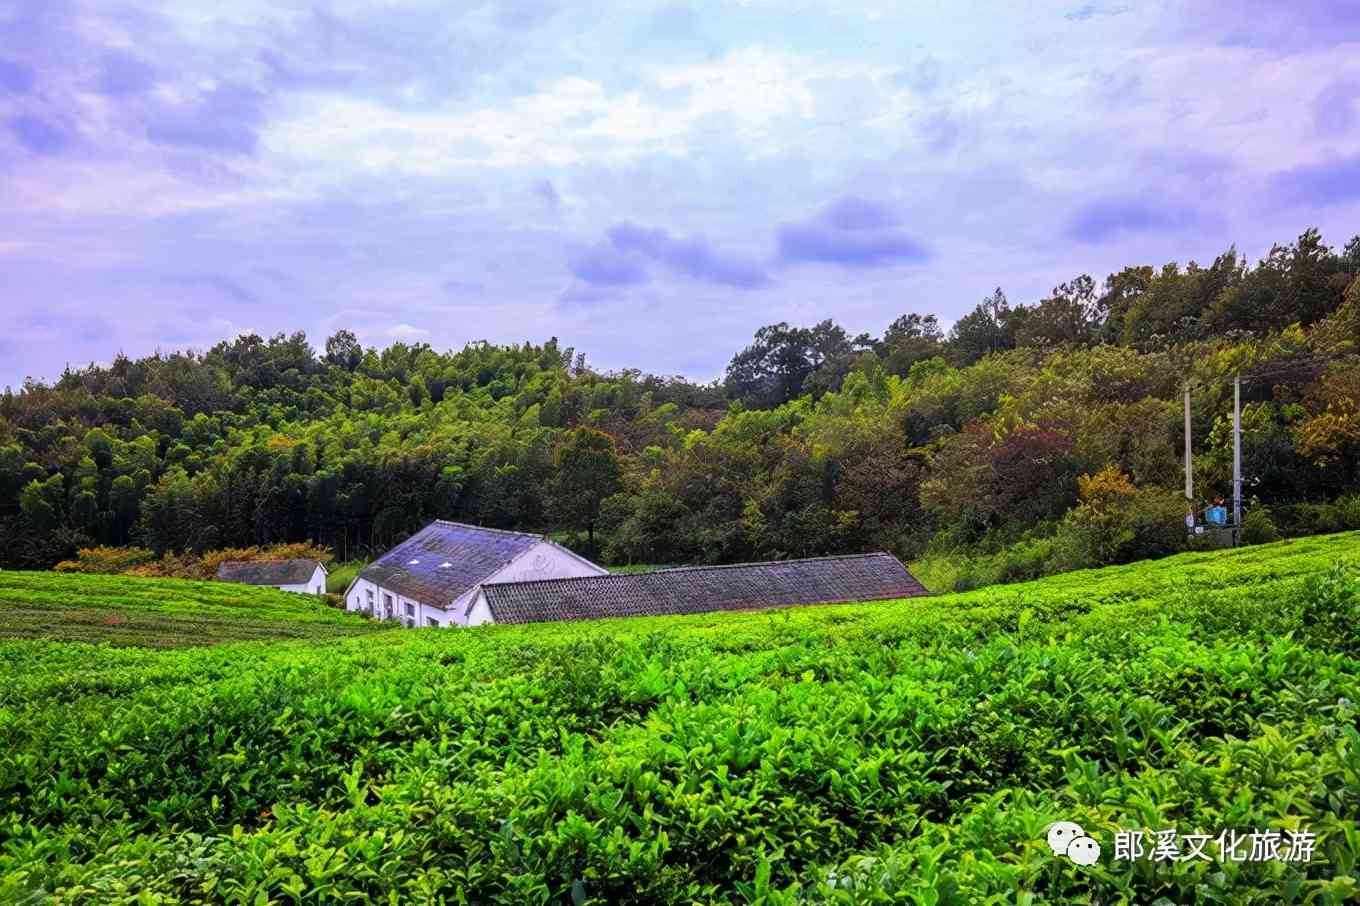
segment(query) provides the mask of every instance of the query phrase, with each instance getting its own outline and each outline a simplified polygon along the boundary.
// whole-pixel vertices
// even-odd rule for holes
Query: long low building
[[[313,559],[292,559],[285,560],[225,561],[220,565],[216,576],[218,580],[258,586],[269,586],[285,591],[318,595],[324,594],[327,572],[323,564]]]
[[[756,610],[802,605],[894,599],[927,595],[928,591],[894,556],[883,553],[700,567],[687,567],[629,574],[610,574],[528,581],[488,581],[472,595],[462,621],[466,626],[488,623],[524,623],[616,617],[676,615],[716,611]]]
[[[538,534],[507,531],[436,520],[362,569],[345,592],[346,608],[412,627],[443,627],[464,625],[471,601],[483,583],[604,574],[606,570]]]

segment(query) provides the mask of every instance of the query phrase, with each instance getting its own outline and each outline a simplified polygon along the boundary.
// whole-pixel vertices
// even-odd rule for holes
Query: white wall
[[[576,555],[561,546],[547,542],[541,542],[506,567],[486,579],[482,584],[561,578],[569,578],[608,574],[607,570]],[[478,625],[494,621],[480,586],[464,596],[463,609],[467,614],[462,625]],[[472,602],[471,610],[467,612],[467,604]]]
[[[486,598],[485,592],[479,587],[475,601],[470,611],[467,626],[473,626],[482,625],[486,623],[494,622]]]
[[[374,617],[386,619],[385,596],[390,595],[394,611],[392,619],[406,625],[426,627],[432,619],[441,627],[471,625],[467,607],[477,596],[481,586],[476,586],[445,607],[438,606],[438,602],[419,602],[360,578],[353,583],[346,596],[346,610],[368,612],[368,592],[372,592]],[[606,574],[607,570],[547,541],[538,543],[511,562],[485,578],[484,583],[584,576]],[[475,606],[471,615],[480,622],[490,622],[490,616],[483,601],[480,612]],[[409,603],[414,613],[408,616],[406,608]]]
[[[305,593],[319,595],[325,593],[325,571],[318,565],[307,583],[275,586],[281,590],[299,593]]]

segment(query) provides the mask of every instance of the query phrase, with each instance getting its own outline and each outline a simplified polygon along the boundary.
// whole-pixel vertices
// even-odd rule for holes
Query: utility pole
[[[1235,374],[1234,379],[1233,449],[1233,519],[1234,531],[1233,536],[1235,545],[1240,542],[1242,514],[1241,510],[1242,494],[1241,456],[1240,381],[1240,376]]]
[[[1184,387],[1184,447],[1185,497],[1188,503],[1193,507],[1193,489],[1192,456],[1191,408],[1191,394],[1189,382]]]

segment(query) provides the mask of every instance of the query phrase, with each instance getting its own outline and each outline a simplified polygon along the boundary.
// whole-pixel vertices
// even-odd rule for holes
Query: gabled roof
[[[426,605],[445,607],[498,570],[544,540],[541,535],[500,530],[438,520],[433,522],[365,567],[356,578],[366,580]]]
[[[264,586],[297,585],[308,583],[318,566],[324,569],[318,560],[306,559],[287,560],[224,561],[219,567],[217,574],[217,580]]]
[[[703,612],[759,609],[798,605],[890,599],[924,595],[929,592],[890,554],[880,553],[706,567],[690,567],[641,573],[487,584],[482,587],[495,623],[518,623],[630,616],[686,614]]]

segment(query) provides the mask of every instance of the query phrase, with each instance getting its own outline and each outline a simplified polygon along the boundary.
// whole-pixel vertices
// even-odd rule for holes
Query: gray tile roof
[[[226,561],[220,564],[217,574],[217,580],[264,586],[297,585],[308,583],[320,563],[311,559],[294,559],[288,560]]]
[[[641,573],[489,584],[482,586],[495,623],[519,623],[611,617],[678,614],[901,598],[929,593],[891,554],[878,553],[707,567],[689,567]]]
[[[422,604],[445,607],[499,569],[543,540],[541,535],[500,530],[436,520],[368,565],[357,576]]]

